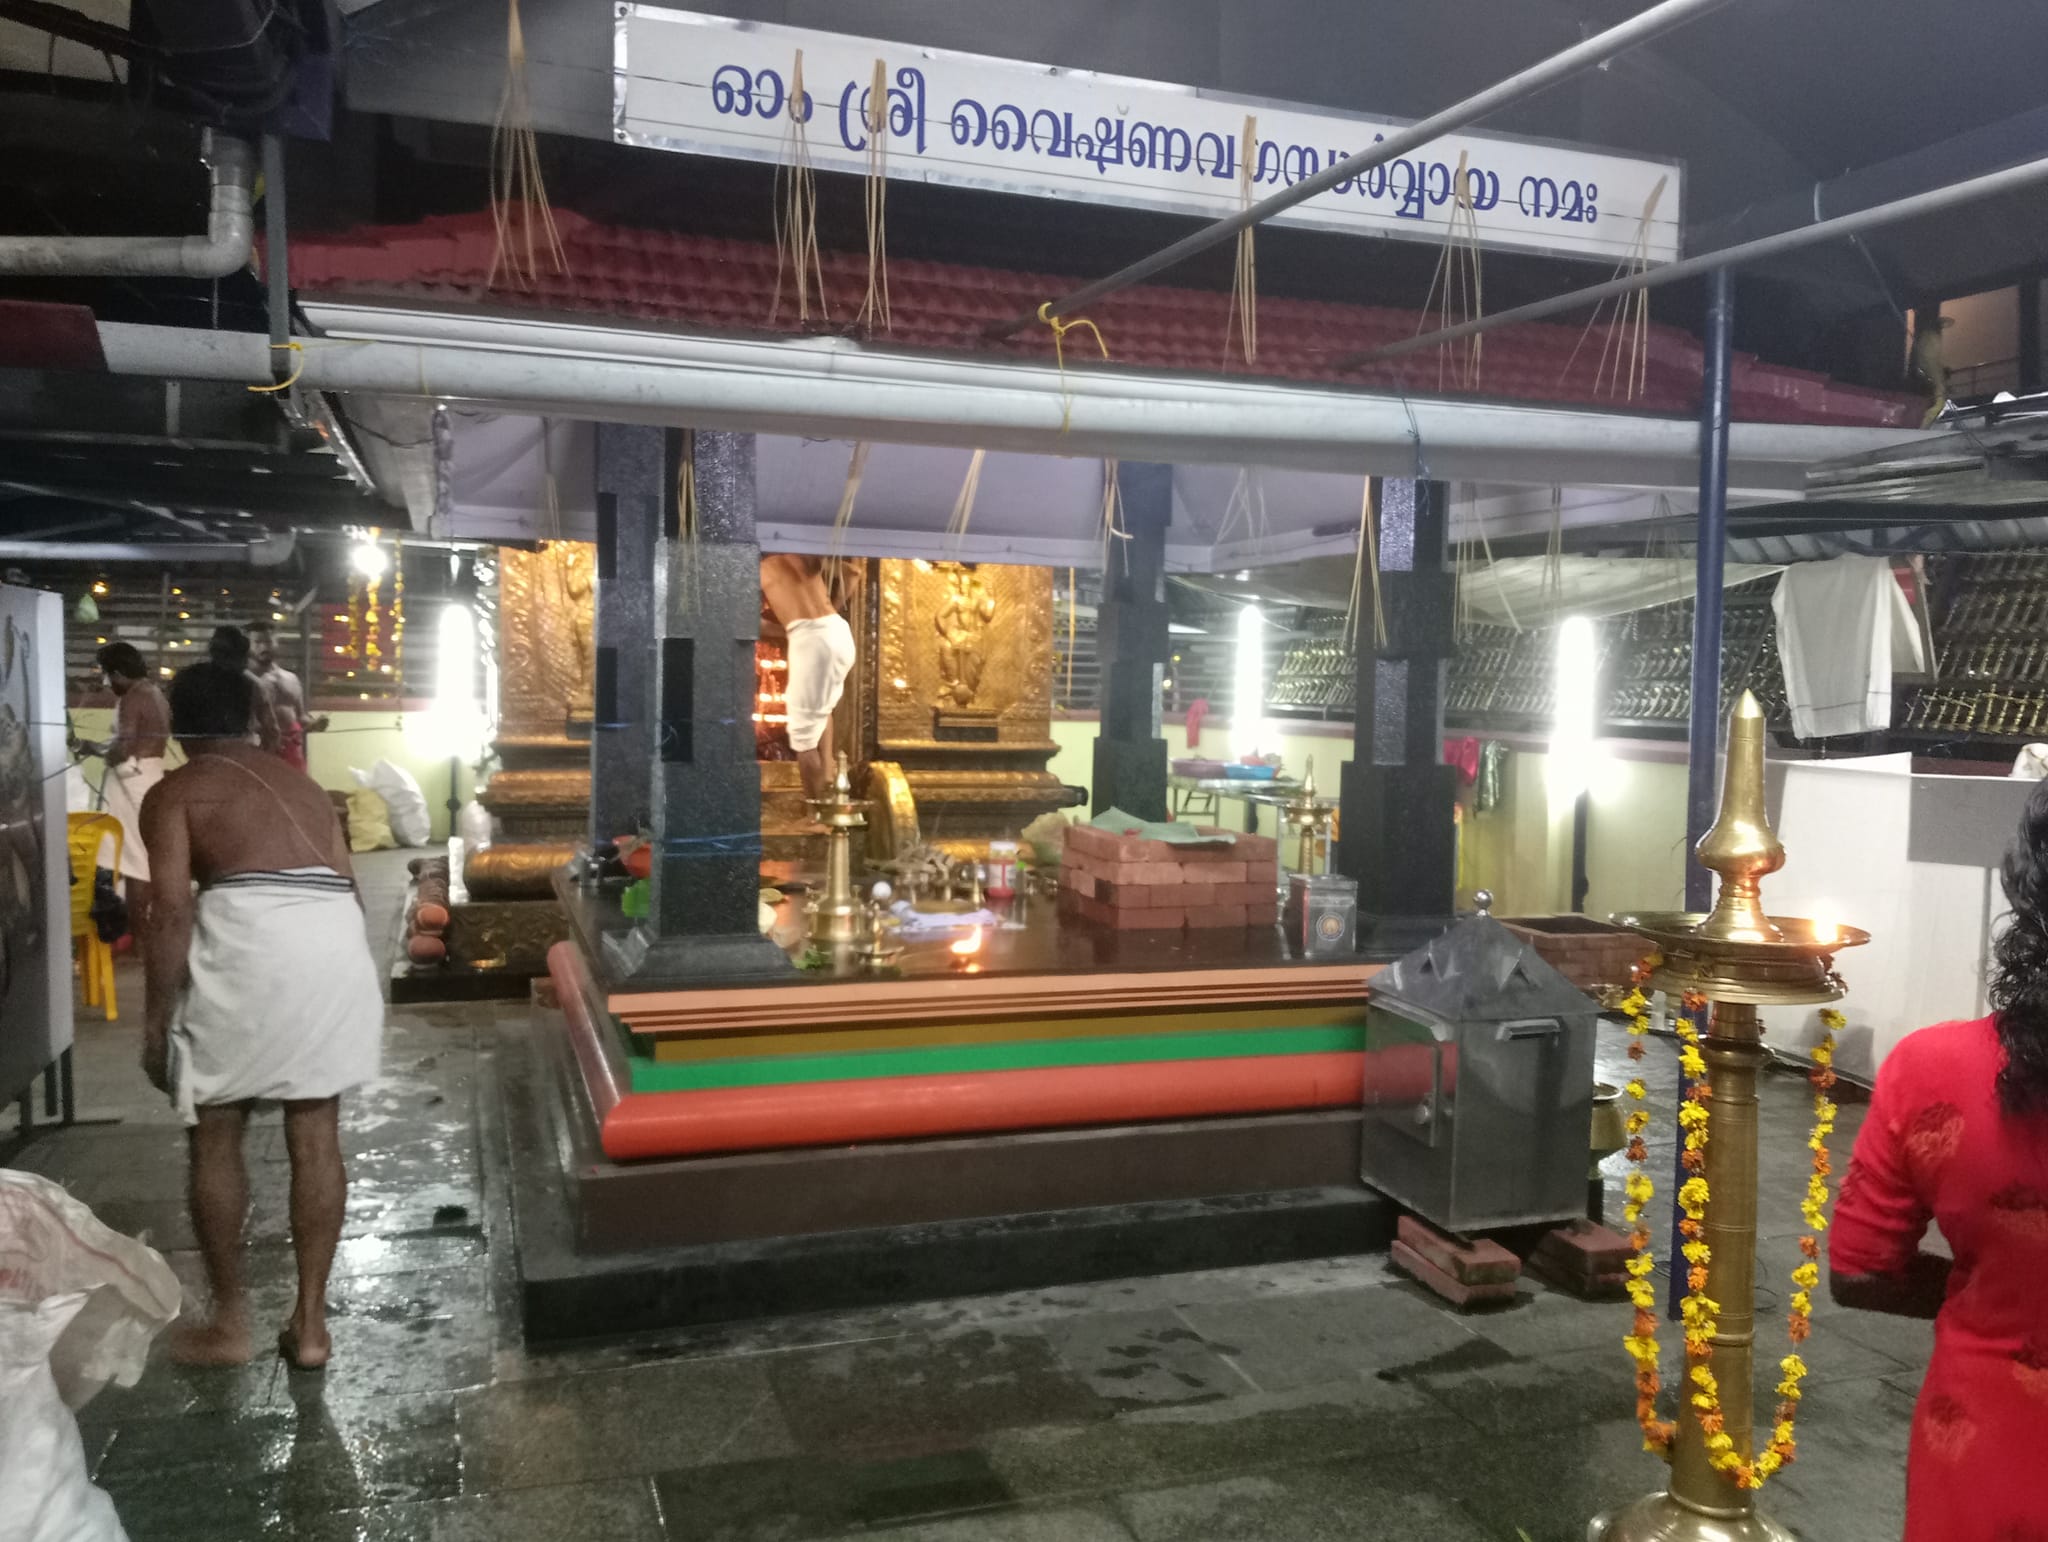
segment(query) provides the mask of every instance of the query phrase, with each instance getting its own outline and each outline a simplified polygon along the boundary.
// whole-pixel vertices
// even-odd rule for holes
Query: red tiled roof
[[[788,295],[775,315],[777,256],[772,245],[604,225],[567,211],[555,212],[568,266],[525,287],[503,275],[487,285],[495,243],[489,213],[435,217],[410,226],[363,227],[342,234],[296,238],[290,249],[291,279],[298,289],[466,302],[643,320],[729,334],[849,331],[867,285],[865,254],[823,253],[822,264],[831,320],[799,328]],[[1419,313],[1391,308],[1262,296],[1258,303],[1258,359],[1249,366],[1234,354],[1226,294],[1151,284],[1121,291],[1089,309],[1117,363],[1152,369],[1261,375],[1314,382],[1456,394],[1433,354],[1343,373],[1332,366],[1349,354],[1417,333]],[[1702,345],[1682,330],[1654,324],[1647,333],[1647,382],[1633,404],[1599,375],[1603,330],[1581,339],[1582,324],[1527,323],[1487,333],[1479,392],[1486,397],[1683,412],[1695,410],[1700,387]],[[911,349],[1048,358],[1051,334],[1036,325],[998,342],[982,335],[988,323],[1026,312],[1077,285],[1070,277],[899,259],[888,264],[893,327],[876,340]],[[1738,354],[1734,362],[1733,408],[1740,421],[1903,427],[1917,422],[1922,406],[1915,398],[1850,385]],[[1068,359],[1096,355],[1086,334],[1069,340]]]

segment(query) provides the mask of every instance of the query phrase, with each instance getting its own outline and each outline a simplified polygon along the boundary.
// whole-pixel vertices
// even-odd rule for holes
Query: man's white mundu
[[[384,1016],[380,984],[351,881],[328,867],[227,875],[199,892],[188,959],[190,980],[169,1024],[169,1060],[172,1095],[185,1122],[196,1123],[198,1106],[251,1100],[299,1100],[328,1098],[378,1076]]]

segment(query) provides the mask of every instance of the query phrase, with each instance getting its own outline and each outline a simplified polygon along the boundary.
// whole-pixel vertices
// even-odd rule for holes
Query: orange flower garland
[[[1710,1121],[1706,1069],[1694,1020],[1705,999],[1688,992],[1674,1026],[1686,1091],[1679,1113],[1686,1177],[1678,1193],[1688,1292],[1680,1306],[1694,1407],[1697,1411],[1711,1464],[1742,1489],[1755,1489],[1796,1458],[1796,1414],[1807,1367],[1796,1351],[1781,1359],[1778,1399],[1771,1442],[1752,1459],[1744,1458],[1725,1429],[1719,1387],[1710,1365],[1720,1305],[1705,1294],[1712,1251],[1705,1239],[1705,1221],[1711,1194],[1703,1174]],[[1811,1336],[1812,1289],[1818,1285],[1819,1233],[1826,1229],[1831,1163],[1826,1140],[1834,1130],[1838,1107],[1828,1095],[1836,1080],[1833,1064],[1835,1035],[1846,1021],[1838,1011],[1823,1009],[1824,1038],[1813,1054],[1814,1127],[1808,1141],[1814,1163],[1801,1209],[1808,1231],[1800,1239],[1801,1262],[1793,1269],[1788,1334],[1795,1347]],[[1639,1226],[1633,1231],[1629,1291],[1636,1308],[1634,1330],[1624,1342],[1637,1367],[1638,1415],[1647,1448],[1669,1454],[1676,1427],[1656,1417],[1655,1402],[1660,1387],[1648,1232]],[[1647,1004],[1638,990],[1620,1004],[1630,1019],[1630,1059],[1642,1059],[1642,1037],[1648,1033]],[[1628,1115],[1628,1159],[1640,1165],[1648,1153],[1640,1136],[1649,1116],[1638,1108]],[[1647,1175],[1629,1176],[1627,1220],[1637,1222],[1652,1190]],[[1638,1077],[1629,1083],[1629,1094],[1640,1102],[1647,1091]]]

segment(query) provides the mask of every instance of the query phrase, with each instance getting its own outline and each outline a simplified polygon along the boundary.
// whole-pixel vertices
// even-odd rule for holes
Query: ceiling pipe
[[[0,276],[110,276],[215,279],[229,276],[249,265],[253,249],[254,153],[247,142],[210,128],[202,133],[201,158],[210,171],[210,209],[205,236],[157,237],[0,236]]]
[[[1337,368],[1346,370],[1409,355],[1510,324],[1541,319],[1637,291],[1671,284],[1721,269],[1736,267],[1947,209],[1953,206],[2022,189],[2048,179],[2048,156],[2001,170],[1846,214],[1502,311],[1340,359]]]
[[[1600,66],[1622,52],[1653,39],[1729,1],[1725,0],[1664,0],[1632,18],[1553,55],[1378,142],[1231,215],[1211,222],[1171,245],[1052,301],[1044,314],[1062,318],[1111,293],[1151,277],[1365,171],[1387,163],[1505,107],[1513,105],[1587,69]],[[986,328],[989,337],[1007,336],[1042,319],[1035,311]]]
[[[276,568],[289,560],[296,546],[296,535],[287,531],[246,543],[201,542],[179,543],[135,543],[16,540],[0,541],[0,560],[24,562],[70,561],[105,564],[142,563],[161,565],[191,562],[238,564],[261,569]]]
[[[1412,476],[1421,462],[1432,476],[1487,482],[1683,486],[1695,473],[1698,431],[1689,418],[1423,397],[1261,380],[1202,379],[1118,369],[1061,372],[1052,365],[1003,359],[936,358],[870,350],[843,339],[768,340],[680,335],[623,327],[313,303],[307,313],[327,336],[307,340],[301,384],[307,389],[469,402],[544,415],[1088,457],[1098,456]],[[117,373],[262,384],[270,373],[264,335],[102,322],[99,336],[108,368]],[[1741,424],[1734,427],[1732,486],[1797,493],[1808,464],[1916,439],[1903,429]]]

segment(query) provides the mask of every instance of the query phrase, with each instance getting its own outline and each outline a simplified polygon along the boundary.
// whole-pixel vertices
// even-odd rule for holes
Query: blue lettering
[[[1030,135],[1033,148],[1041,153],[1057,158],[1072,158],[1074,133],[1071,113],[1056,113],[1051,110],[1042,108],[1033,112],[1030,121]],[[1043,141],[1041,143],[1041,119],[1045,125]]]
[[[1170,172],[1185,172],[1192,163],[1193,149],[1191,138],[1185,129],[1139,121],[1131,124],[1129,134],[1129,158],[1132,165],[1141,169],[1155,168]]]
[[[1500,198],[1500,179],[1497,173],[1483,171],[1476,168],[1467,168],[1467,190],[1474,210],[1489,210],[1497,206]]]
[[[750,116],[752,109],[752,92],[753,80],[751,72],[742,67],[728,64],[714,72],[711,89],[714,108],[721,115]]]
[[[1286,181],[1290,186],[1316,173],[1321,167],[1320,155],[1314,148],[1300,145],[1291,145],[1286,148],[1282,159],[1283,173]]]
[[[1238,138],[1213,132],[1204,132],[1196,138],[1194,146],[1194,165],[1197,172],[1223,179],[1233,179],[1237,174]]]
[[[987,140],[989,129],[989,113],[980,102],[967,98],[962,98],[954,104],[950,119],[951,128],[954,144],[962,146],[979,146]]]

